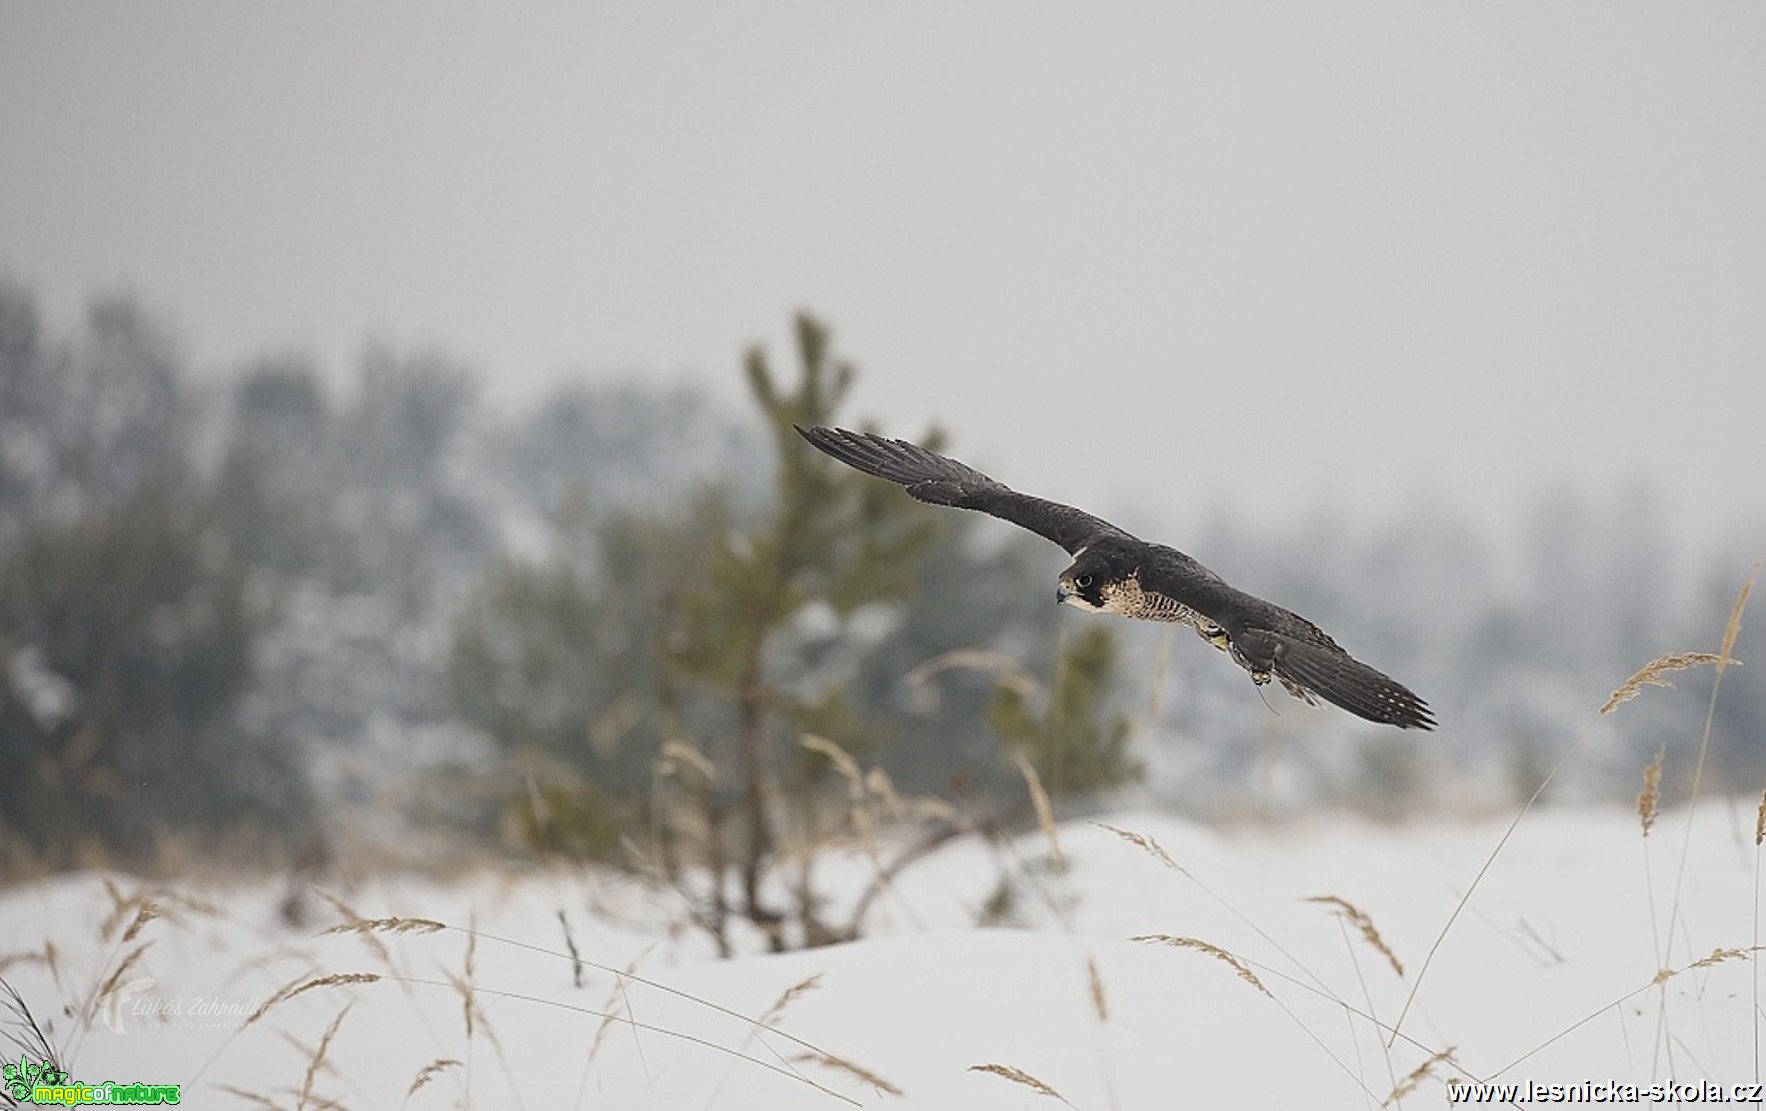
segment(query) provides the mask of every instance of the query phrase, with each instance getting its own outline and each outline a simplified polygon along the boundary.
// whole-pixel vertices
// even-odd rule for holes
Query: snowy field
[[[1647,838],[1627,811],[1544,809],[1529,813],[1497,854],[1508,820],[1386,827],[1344,818],[1223,832],[1148,813],[1118,813],[1104,825],[1078,821],[1058,827],[1061,870],[1042,831],[1005,844],[960,840],[905,871],[873,911],[864,941],[808,951],[720,960],[667,894],[584,873],[482,875],[450,885],[392,879],[333,891],[348,911],[314,897],[307,926],[284,924],[285,887],[158,888],[87,873],[0,892],[0,961],[81,1082],[182,1083],[185,1106],[507,1107],[836,1109],[847,1106],[925,1108],[1337,1108],[1402,1107],[1444,1106],[1448,1077],[1559,1084],[1714,1080],[1727,1086],[1755,1079],[1761,1040],[1755,964],[1759,865],[1753,801],[1718,800],[1662,815]],[[818,872],[831,891],[859,891],[873,866],[858,852],[824,856]],[[323,935],[352,912],[365,918],[418,918],[446,924]],[[1004,881],[1017,892],[1006,926],[977,928],[976,915]],[[317,986],[276,1002],[279,989],[352,972],[379,980]],[[1337,901],[1365,912],[1377,944]],[[1456,907],[1495,855],[1451,929]]]

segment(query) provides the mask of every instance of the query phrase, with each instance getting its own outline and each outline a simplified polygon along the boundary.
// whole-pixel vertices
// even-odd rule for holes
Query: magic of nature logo
[[[66,1106],[97,1105],[179,1104],[181,1100],[181,1085],[119,1084],[111,1081],[96,1085],[70,1081],[68,1074],[49,1061],[33,1062],[22,1054],[19,1062],[0,1065],[0,1082],[14,1101],[22,1103],[49,1104]]]

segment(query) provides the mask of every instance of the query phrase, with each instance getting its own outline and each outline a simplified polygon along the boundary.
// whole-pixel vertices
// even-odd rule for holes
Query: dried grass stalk
[[[456,1059],[448,1058],[438,1058],[422,1068],[416,1075],[405,1096],[407,1100],[436,1076],[447,1069],[462,1066],[462,1062]]]
[[[1714,948],[1711,954],[1682,968],[1661,968],[1652,979],[1652,986],[1661,985],[1683,972],[1709,967],[1732,960],[1751,959],[1755,953],[1766,950],[1766,946],[1756,945],[1743,948]]]
[[[680,766],[690,767],[699,775],[707,787],[716,787],[720,780],[715,764],[695,745],[682,737],[670,737],[664,741],[658,752],[655,765],[659,774],[670,775]]]
[[[161,911],[156,903],[149,899],[142,902],[133,920],[123,934],[122,941],[126,943],[134,941],[144,927],[150,922],[161,916]]]
[[[1109,1017],[1106,996],[1102,980],[1095,959],[1088,956],[1086,964],[1088,973],[1091,1000],[1096,1014],[1100,1021],[1107,1022]]]
[[[91,1006],[96,1007],[104,1000],[117,991],[119,985],[123,983],[124,977],[140,960],[152,942],[148,942],[137,946],[127,953],[117,967],[98,989],[93,998]]]
[[[1001,684],[1015,691],[1027,699],[1039,700],[1042,696],[1042,688],[1035,678],[1022,669],[1011,656],[995,651],[970,647],[950,650],[921,663],[907,674],[906,682],[918,687],[944,670],[957,669],[978,670],[992,675]]]
[[[1188,875],[1187,871],[1177,864],[1173,858],[1150,836],[1122,829],[1100,822],[1092,822],[1095,827],[1103,829],[1136,846],[1153,856],[1167,867],[1181,874]]]
[[[1755,833],[1756,847],[1761,846],[1766,840],[1766,789],[1763,788],[1761,800],[1757,809]]]
[[[836,742],[818,735],[806,733],[800,737],[800,745],[807,750],[819,753],[829,760],[848,783],[848,816],[856,835],[867,855],[875,862],[879,859],[864,772],[856,759]]]
[[[862,785],[863,779],[863,772],[857,761],[839,744],[827,738],[812,733],[804,733],[800,738],[799,744],[804,748],[821,754],[828,758],[848,781]]]
[[[1643,837],[1648,836],[1659,814],[1660,794],[1660,783],[1665,755],[1665,744],[1663,744],[1651,762],[1644,770],[1643,789],[1637,797],[1637,812],[1639,816]]]
[[[959,818],[959,811],[949,803],[935,797],[921,796],[914,796],[909,800],[905,800],[914,818],[925,821],[941,821],[955,823]]]
[[[819,988],[822,974],[818,972],[787,988],[755,1022],[760,1026],[769,1026],[780,1018],[791,1003],[808,992]]]
[[[379,933],[411,933],[428,934],[448,929],[445,923],[433,919],[406,917],[390,917],[379,919],[356,919],[330,928],[321,932],[320,936],[350,933],[356,934]]]
[[[1403,966],[1395,954],[1383,939],[1370,917],[1362,910],[1347,900],[1337,896],[1315,896],[1304,900],[1332,907],[1335,914],[1357,928],[1367,943],[1387,960],[1397,976],[1404,977]]]
[[[1636,697],[1645,685],[1650,685],[1671,688],[1674,684],[1662,677],[1667,672],[1684,670],[1707,664],[1716,665],[1725,658],[1716,654],[1701,652],[1688,652],[1662,656],[1648,663],[1617,689],[1612,694],[1599,711],[1602,715],[1610,713],[1620,705]]]
[[[1215,944],[1191,937],[1181,937],[1163,934],[1137,935],[1130,940],[1143,943],[1157,943],[1200,951],[1228,964],[1240,978],[1267,996],[1274,997],[1249,967],[1236,956]]]
[[[125,895],[113,880],[107,877],[103,882],[105,892],[113,905],[100,925],[99,931],[102,938],[109,939],[133,912],[137,912],[148,901],[146,896],[141,889]]]
[[[16,965],[33,964],[47,964],[49,951],[47,942],[43,951],[23,951],[0,954],[0,975],[4,975],[7,970]]]
[[[1065,872],[1066,862],[1060,846],[1051,803],[1048,795],[1041,782],[1040,777],[1027,757],[1021,751],[1013,750],[1013,757],[1024,779],[1041,828],[1050,846],[1052,860],[1057,871]]]
[[[225,913],[220,906],[206,899],[177,891],[163,890],[159,894],[160,901],[206,917],[215,918],[225,917]]]
[[[563,907],[556,909],[556,915],[560,923],[572,968],[573,986],[579,989],[583,987],[585,965],[581,957]]]
[[[615,976],[608,995],[602,1006],[602,1022],[597,1026],[586,1060],[592,1062],[598,1053],[609,1031],[617,1021],[633,1021],[628,1017],[622,1019],[621,1012],[630,1009],[626,1007],[626,983],[629,978],[635,978],[636,971],[640,965],[661,942],[659,938],[637,954]]]
[[[1762,950],[1762,946],[1757,945],[1744,948],[1714,948],[1711,954],[1687,966],[1694,969],[1710,967],[1717,964],[1732,960],[1750,959],[1752,955]]]
[[[1438,1065],[1451,1061],[1456,1047],[1449,1047],[1440,1051],[1428,1058],[1402,1080],[1382,1103],[1382,1108],[1399,1104],[1402,1100],[1416,1091]]]
[[[345,926],[351,926],[370,921],[360,914],[340,897],[329,891],[315,886],[313,890],[335,910],[343,918]],[[392,963],[390,953],[372,930],[355,930],[355,934],[369,951],[383,964],[392,967]]]
[[[622,1021],[623,1003],[621,999],[621,981],[616,979],[615,984],[607,999],[603,1004],[601,1020],[592,1039],[586,1061],[593,1062],[609,1031],[616,1023]]]
[[[968,1070],[995,1075],[1012,1082],[1029,1088],[1041,1095],[1053,1098],[1070,1107],[1074,1106],[1051,1086],[1023,1070],[1010,1066],[992,1063],[969,1066]]]
[[[378,973],[341,973],[322,976],[303,981],[294,981],[275,992],[247,1017],[242,1027],[252,1025],[274,1007],[308,991],[324,987],[374,983],[383,979]]]
[[[323,1033],[319,1043],[310,1057],[298,1098],[297,1106],[305,1108],[314,1100],[312,1086],[321,1068],[329,1069],[326,1060],[329,1047],[342,1023],[354,1004],[346,1004]]]
[[[901,1088],[871,1071],[853,1062],[824,1051],[824,1052],[801,1054],[793,1059],[797,1062],[812,1061],[845,1073],[873,1087],[882,1094],[901,1098],[905,1093]]]
[[[50,971],[52,978],[59,989],[62,985],[61,965],[59,959],[59,950],[51,940],[45,940],[42,949],[43,962]]]
[[[464,956],[464,975],[459,978],[450,974],[449,978],[461,996],[463,1010],[465,1034],[469,1042],[474,1035],[476,1006],[474,987],[476,968],[476,914],[474,913],[469,921],[467,944]]]
[[[1744,582],[1739,591],[1726,624],[1716,668],[1720,675],[1732,659],[1731,653],[1741,627],[1742,616],[1754,585],[1765,559],[1756,561],[1748,579]]]
[[[864,785],[867,791],[881,802],[891,817],[899,821],[905,818],[908,814],[906,803],[897,791],[888,773],[880,766],[874,766],[865,774]]]

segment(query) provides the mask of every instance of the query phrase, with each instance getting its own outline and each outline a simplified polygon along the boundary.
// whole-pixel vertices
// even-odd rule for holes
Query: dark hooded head
[[[1115,543],[1105,540],[1079,550],[1072,564],[1059,576],[1056,601],[1095,611],[1111,610],[1110,601],[1118,584],[1137,570],[1129,562],[1128,555]]]

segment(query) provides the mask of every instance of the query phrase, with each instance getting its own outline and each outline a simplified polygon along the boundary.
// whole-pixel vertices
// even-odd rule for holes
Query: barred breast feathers
[[[1191,626],[1205,639],[1213,641],[1224,636],[1224,630],[1216,623],[1189,606],[1161,593],[1143,588],[1138,571],[1104,587],[1104,609],[1132,619],[1179,623]]]

